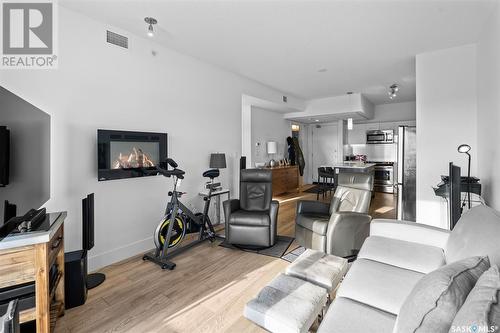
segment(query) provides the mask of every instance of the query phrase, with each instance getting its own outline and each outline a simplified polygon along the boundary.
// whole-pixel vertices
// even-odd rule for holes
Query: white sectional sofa
[[[488,255],[492,265],[500,266],[500,217],[497,212],[486,206],[478,206],[464,214],[452,232],[421,224],[391,220],[373,220],[370,229],[370,235],[362,246],[358,257],[347,274],[337,293],[337,297],[331,305],[319,328],[317,333],[339,332],[375,332],[379,333],[392,332],[401,306],[417,282],[426,274],[446,264],[470,257]]]

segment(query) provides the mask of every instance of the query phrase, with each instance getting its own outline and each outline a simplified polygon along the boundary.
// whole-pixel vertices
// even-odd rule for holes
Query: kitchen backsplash
[[[397,144],[352,144],[350,145],[344,145],[344,156],[355,155],[366,155],[368,161],[372,161],[397,162]]]

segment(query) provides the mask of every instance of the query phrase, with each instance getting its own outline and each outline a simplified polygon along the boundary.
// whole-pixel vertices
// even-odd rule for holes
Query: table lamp
[[[226,161],[225,154],[223,153],[212,153],[210,157],[210,162],[209,167],[213,169],[223,169],[227,167],[226,165]]]
[[[277,153],[277,142],[272,141],[268,141],[270,142],[267,142],[267,151],[268,155],[272,155]],[[271,158],[270,162],[269,162],[271,167],[275,167],[276,166],[276,162],[275,160]]]

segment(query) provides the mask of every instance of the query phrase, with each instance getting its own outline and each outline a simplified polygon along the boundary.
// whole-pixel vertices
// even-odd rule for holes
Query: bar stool
[[[318,170],[318,180],[319,190],[317,193],[317,200],[319,200],[319,196],[320,192],[325,198],[325,193],[332,190],[334,179],[334,173],[332,168],[330,167],[319,167]],[[327,170],[330,169],[331,171]]]
[[[326,173],[329,175],[327,179],[329,193],[332,194],[332,191],[334,191],[335,185],[335,173],[333,168],[331,167],[326,167]]]

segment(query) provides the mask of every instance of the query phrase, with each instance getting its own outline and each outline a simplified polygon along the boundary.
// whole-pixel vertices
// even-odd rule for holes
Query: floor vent
[[[107,30],[107,42],[118,46],[121,47],[129,49],[128,48],[128,38],[119,34],[115,33],[111,31]]]

